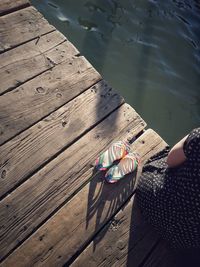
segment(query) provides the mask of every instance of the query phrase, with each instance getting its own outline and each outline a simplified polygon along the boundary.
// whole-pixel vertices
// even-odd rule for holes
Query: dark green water
[[[191,129],[200,125],[200,7],[200,1],[178,0],[159,1],[153,0],[80,0],[32,0],[31,2],[46,18],[52,24],[68,38],[114,88],[125,98],[126,102],[133,106],[147,123],[149,127],[155,130],[171,145],[188,133]]]

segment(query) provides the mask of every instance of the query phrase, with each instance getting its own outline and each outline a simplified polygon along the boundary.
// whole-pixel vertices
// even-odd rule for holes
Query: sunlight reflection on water
[[[32,0],[32,2],[56,28],[66,35],[69,39],[103,76],[147,122],[148,126],[155,130],[171,145],[193,128],[200,125],[200,70],[199,66],[200,58],[200,5],[198,1],[177,0],[165,1],[151,0],[147,1],[113,0],[50,0]]]

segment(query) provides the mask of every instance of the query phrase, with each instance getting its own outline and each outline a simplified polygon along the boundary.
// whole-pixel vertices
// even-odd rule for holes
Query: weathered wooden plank
[[[156,247],[145,262],[144,261],[143,267],[147,267],[151,266],[156,267],[177,267],[174,257],[172,253],[165,243],[164,241],[160,241],[157,245]]]
[[[27,0],[1,0],[0,3],[0,14],[1,16],[15,11],[29,6],[30,4],[31,3]]]
[[[11,90],[30,79],[53,67],[56,64],[60,63],[66,59],[78,54],[78,50],[61,34],[57,31],[55,31],[40,37],[41,38],[26,43],[22,45],[8,51],[0,55],[0,71],[1,83],[0,94],[4,93]]]
[[[47,22],[44,18],[35,8],[31,6],[15,12],[4,16],[0,18],[0,52],[2,52],[12,48],[28,41],[36,38],[51,31],[55,30],[55,28]]]
[[[158,237],[154,231],[145,223],[135,202],[134,195],[126,206],[113,218],[93,240],[90,244],[70,266],[74,267],[80,267],[84,266],[97,267],[99,266],[104,267],[110,266],[115,267],[123,266],[124,267],[138,267],[144,265],[141,265],[145,258],[155,245],[158,241]],[[132,253],[129,256],[128,253]],[[147,265],[150,266],[155,266],[153,265]],[[67,263],[66,266],[69,266]]]
[[[11,266],[15,262],[20,262],[20,266],[31,266],[34,264],[37,266],[61,266],[67,261],[101,228],[132,193],[134,185],[135,175],[129,175],[125,180],[113,185],[102,183],[103,173],[97,173],[85,187],[75,195],[73,199],[64,206],[45,224],[27,240],[12,254],[8,257],[2,266]],[[149,130],[133,143],[135,150],[141,153],[144,161],[151,155],[162,148],[164,143],[153,131]],[[118,139],[133,137],[133,131],[130,136],[130,128],[132,132],[132,121],[127,122],[127,114],[120,112],[117,117],[116,126],[111,129],[101,127],[96,133],[103,142],[113,130],[113,138]],[[118,127],[125,122],[130,123],[128,131],[118,131]],[[96,140],[88,139],[95,150],[102,146]],[[81,176],[81,180],[85,180],[86,175],[88,177],[92,174],[92,170]],[[154,143],[154,150],[148,143]],[[89,160],[88,165],[93,161]],[[92,153],[89,149],[88,153]],[[86,148],[91,149],[90,146]],[[126,106],[125,104],[121,109]]]
[[[11,250],[17,246],[19,242],[23,240],[40,224],[65,201],[93,175],[93,169],[92,164],[99,153],[103,150],[116,138],[121,138],[132,137],[136,135],[145,127],[145,123],[133,109],[128,104],[123,105],[85,135],[33,176],[0,202],[0,232],[1,240],[0,245],[1,259]],[[74,126],[71,125],[72,134],[74,128],[83,126],[80,119],[73,122]],[[98,102],[96,108],[96,116],[100,116],[98,113]],[[68,135],[65,135],[65,140],[71,135],[68,131]],[[88,103],[81,103],[85,107]],[[45,140],[46,136],[44,133],[43,137]],[[23,153],[23,147],[21,152]]]
[[[26,129],[61,106],[69,101],[82,92],[93,85],[101,79],[100,75],[83,56],[79,57],[73,57],[67,60],[63,63],[56,66],[51,70],[49,70],[15,89],[5,94],[0,97],[0,119],[1,123],[0,136],[0,145],[20,132]]]
[[[147,225],[145,226],[144,220],[139,215],[138,207],[134,205],[134,198],[133,196],[127,207],[123,208],[107,226],[95,238],[86,249],[78,258],[72,266],[84,266],[87,261],[89,266],[117,266],[137,266],[139,267],[141,263],[149,252],[158,241],[158,238],[152,230]],[[147,130],[141,137],[132,144],[132,149],[137,152],[142,156],[142,163],[144,163],[148,158],[166,147],[166,143],[152,130]],[[114,199],[121,197],[119,193],[123,194],[124,188],[122,187],[120,191],[118,191]],[[137,174],[138,177],[140,175],[141,167]],[[103,200],[102,195],[99,201]],[[95,199],[95,193],[93,198]],[[137,230],[137,224],[139,227]],[[141,238],[142,242],[139,241]],[[106,213],[105,207],[104,209]]]
[[[100,121],[111,112],[121,105],[125,101],[116,92],[103,81],[101,81],[73,100],[68,103],[46,118],[2,146],[0,148],[0,153],[1,157],[0,162],[0,173],[4,175],[4,179],[0,179],[0,198],[2,196],[13,188],[42,165],[50,159],[62,149],[68,146],[82,134]]]

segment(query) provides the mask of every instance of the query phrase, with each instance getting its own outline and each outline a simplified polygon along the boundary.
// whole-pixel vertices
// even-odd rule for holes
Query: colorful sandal
[[[136,153],[129,153],[121,160],[119,164],[114,166],[108,170],[105,176],[106,181],[110,183],[114,183],[118,181],[124,177],[125,175],[130,173],[134,171],[138,166],[140,159],[138,154]]]
[[[119,141],[115,142],[103,153],[96,159],[95,164],[96,168],[99,170],[105,170],[110,167],[115,160],[118,160],[122,158],[126,155],[127,155],[130,150],[130,148],[127,142],[123,141]]]

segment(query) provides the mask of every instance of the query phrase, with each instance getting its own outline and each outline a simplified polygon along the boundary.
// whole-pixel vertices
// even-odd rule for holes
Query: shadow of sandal
[[[133,193],[137,170],[127,175],[115,184],[111,184],[107,183],[104,179],[105,172],[98,172],[93,178],[90,182],[88,197],[87,213],[86,218],[86,229],[92,225],[93,232],[95,234],[110,220]],[[100,238],[92,240],[94,245],[93,249],[94,251],[97,244],[103,237]]]

